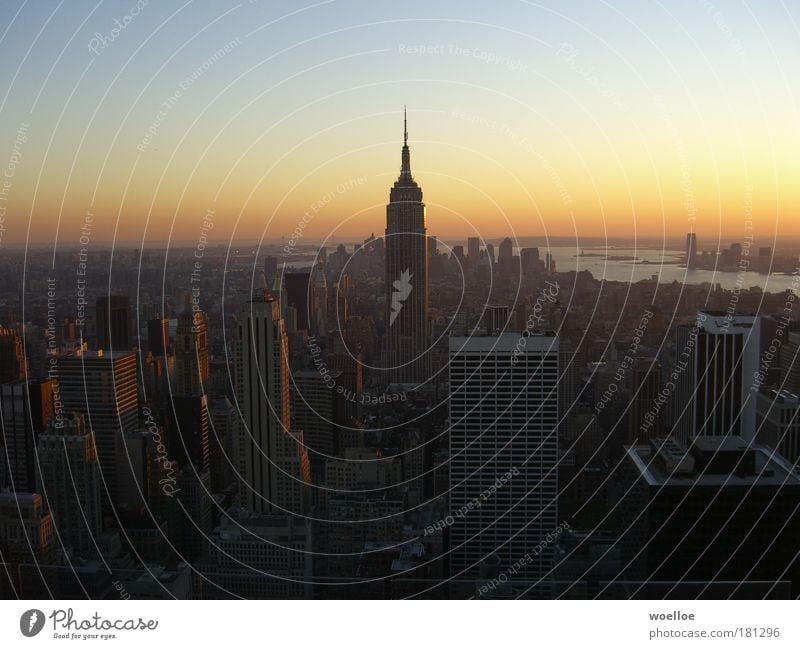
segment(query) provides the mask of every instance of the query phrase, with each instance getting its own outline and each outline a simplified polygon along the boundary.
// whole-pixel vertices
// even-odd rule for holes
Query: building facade
[[[507,332],[499,335],[478,335],[450,338],[450,514],[451,576],[465,578],[478,575],[480,564],[487,556],[496,553],[505,569],[529,555],[520,571],[520,578],[542,577],[550,568],[550,552],[544,551],[534,554],[533,549],[557,527],[558,385],[558,339],[551,335],[529,335]]]
[[[310,469],[301,431],[291,431],[289,386],[288,341],[278,302],[269,296],[257,296],[244,304],[240,310],[236,346],[236,388],[237,406],[241,414],[238,449],[239,477],[239,501],[241,506],[254,513],[290,512],[296,514],[304,511],[307,487],[310,477]]]

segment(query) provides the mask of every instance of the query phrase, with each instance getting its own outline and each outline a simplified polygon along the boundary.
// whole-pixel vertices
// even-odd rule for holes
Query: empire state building
[[[408,141],[407,120],[404,112],[404,141],[400,176],[391,189],[389,202],[387,206],[386,245],[386,289],[387,301],[386,364],[391,382],[416,383],[425,381],[430,375],[430,367],[428,321],[428,284],[426,210],[421,189],[412,177]]]

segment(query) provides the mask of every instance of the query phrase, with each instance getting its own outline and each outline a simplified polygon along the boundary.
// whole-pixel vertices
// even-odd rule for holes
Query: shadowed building
[[[302,432],[291,430],[289,385],[288,340],[278,302],[269,296],[254,296],[252,300],[243,304],[240,311],[236,347],[236,398],[241,417],[238,428],[239,500],[241,506],[254,513],[290,512],[301,513],[305,507],[307,484],[310,479],[310,470]]]
[[[37,481],[37,492],[42,494],[52,515],[59,544],[83,551],[94,550],[97,537],[101,533],[100,478],[94,434],[87,426],[84,416],[74,412],[60,419],[54,418],[38,440],[39,469]]]
[[[5,450],[5,462],[6,482],[14,491],[35,492],[35,453],[37,440],[54,411],[53,381],[48,379],[29,381],[21,380],[0,385],[0,420],[2,435],[0,439]]]
[[[287,307],[293,307],[296,311],[297,316],[296,329],[311,331],[312,326],[312,314],[309,307],[314,305],[316,300],[315,289],[311,273],[307,272],[297,272],[283,274],[283,281],[286,297]]]
[[[125,296],[101,296],[96,299],[96,322],[97,348],[104,350],[127,351],[132,347],[131,324],[131,311],[129,298]]]
[[[797,537],[800,532],[800,479],[790,463],[767,447],[750,443],[739,436],[697,436],[688,448],[671,438],[652,438],[647,446],[627,447],[622,474],[622,500],[620,504],[623,578],[673,582],[724,582],[763,581],[772,584],[785,580],[793,581],[793,598],[798,595],[800,568],[797,558]],[[743,590],[737,597],[746,596]]]

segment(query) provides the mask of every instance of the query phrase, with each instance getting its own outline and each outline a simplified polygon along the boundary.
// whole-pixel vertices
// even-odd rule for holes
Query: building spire
[[[408,145],[407,116],[406,106],[404,104],[404,144],[402,150],[401,178],[411,178],[410,159],[410,153]]]

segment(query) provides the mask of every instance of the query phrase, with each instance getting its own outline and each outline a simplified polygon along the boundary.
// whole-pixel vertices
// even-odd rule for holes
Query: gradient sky
[[[800,115],[796,77],[800,62],[800,6],[784,1],[573,2],[471,1],[180,2],[150,0],[134,17],[136,1],[37,0],[24,3],[0,2],[0,164],[8,182],[0,206],[5,218],[2,245],[53,241],[74,246],[87,210],[94,214],[93,241],[194,241],[208,209],[215,213],[211,241],[289,237],[306,212],[304,240],[349,239],[383,231],[388,190],[399,172],[403,104],[408,104],[412,168],[426,195],[429,233],[443,237],[681,235],[692,228],[705,238],[743,239],[751,208],[756,239],[800,234]],[[420,55],[409,51],[416,46],[436,48]],[[128,24],[113,37],[116,22]]]

